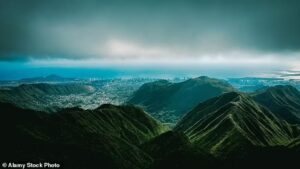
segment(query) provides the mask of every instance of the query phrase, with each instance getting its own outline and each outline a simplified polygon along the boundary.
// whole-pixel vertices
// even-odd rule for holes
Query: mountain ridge
[[[180,120],[175,127],[171,130],[142,109],[131,105],[122,105],[102,104],[95,109],[87,110],[76,107],[65,108],[53,113],[49,113],[20,108],[7,103],[0,103],[1,110],[3,111],[0,115],[0,132],[4,134],[0,148],[5,155],[5,160],[18,159],[28,161],[35,159],[46,161],[65,161],[67,168],[93,168],[92,164],[99,163],[105,165],[109,169],[157,169],[170,167],[175,168],[187,168],[196,169],[200,165],[204,168],[241,168],[245,165],[258,167],[260,162],[266,167],[272,162],[277,165],[281,163],[273,159],[282,158],[294,164],[300,152],[300,130],[299,125],[290,123],[267,107],[255,100],[255,96],[267,93],[271,93],[274,98],[264,97],[276,103],[286,105],[295,106],[297,94],[291,86],[276,86],[256,93],[248,94],[234,91],[226,92],[199,103]],[[172,97],[177,94],[182,95],[181,89],[193,89],[201,84],[212,83],[208,76],[184,81],[179,87],[165,80],[144,84],[150,92],[158,90],[176,91]],[[74,166],[74,161],[81,161]],[[162,93],[166,98],[168,93]],[[217,87],[220,81],[216,81]],[[161,99],[155,99],[159,103]]]
[[[259,91],[255,93],[252,94],[253,99],[257,102],[271,110],[276,116],[282,118],[288,122],[294,124],[300,124],[300,92],[295,88],[289,85],[280,85],[276,86],[270,87],[265,90]]]
[[[245,148],[255,146],[268,146],[287,145],[295,137],[300,133],[298,128],[290,125],[286,122],[278,119],[267,109],[256,103],[248,96],[244,94],[233,92],[227,93],[199,104],[195,109],[190,112],[175,126],[174,130],[183,132],[190,138],[191,142],[207,148],[212,154],[219,156],[225,155],[241,148]]]
[[[169,122],[173,123],[178,121],[177,120],[199,103],[208,99],[219,95],[225,92],[232,91],[236,90],[229,84],[225,81],[204,76],[199,77],[191,79],[181,82],[177,83],[171,83],[165,80],[162,80],[145,84],[136,91],[133,96],[129,99],[127,103],[141,106],[155,117],[165,122]]]
[[[76,83],[64,84],[58,84],[38,83],[33,84],[21,84],[21,85],[0,90],[0,101],[9,103],[16,104],[20,107],[29,109],[46,111],[51,112],[55,111],[59,108],[54,107],[48,106],[44,106],[49,104],[52,100],[51,96],[59,96],[76,95],[80,95],[91,94],[96,90],[93,86],[89,85]]]
[[[109,163],[108,168],[133,168],[140,169],[150,164],[154,160],[149,155],[139,148],[140,144],[160,134],[167,128],[140,109],[130,106],[122,106],[106,105],[94,110],[83,110],[79,108],[70,108],[62,110],[60,112],[48,114],[48,113],[19,108],[7,103],[0,103],[0,106],[2,110],[0,124],[0,131],[7,136],[2,139],[1,149],[6,161],[16,159],[21,160],[40,159],[46,161],[59,161],[63,160],[67,168],[75,168],[82,162],[82,168],[100,162],[100,165]],[[73,161],[81,159],[81,162],[75,164]],[[64,152],[62,155],[56,153],[61,151]],[[84,153],[81,156],[80,152]],[[74,150],[76,154],[72,153]]]

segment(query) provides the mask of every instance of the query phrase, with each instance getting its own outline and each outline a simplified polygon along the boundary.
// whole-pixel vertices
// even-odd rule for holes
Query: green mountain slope
[[[291,140],[299,135],[299,128],[291,125],[284,121],[280,120],[269,111],[255,102],[247,95],[234,92],[230,92],[209,100],[200,104],[183,118],[175,127],[175,131],[182,131],[189,137],[191,142],[204,148],[211,153],[217,156],[224,157],[230,156],[230,154],[240,153],[255,146],[261,146],[263,147],[268,146],[287,145]]]
[[[95,88],[89,85],[81,84],[54,84],[38,83],[36,84],[23,84],[18,86],[0,90],[0,101],[15,104],[20,107],[36,110],[54,111],[56,107],[50,106],[48,110],[46,105],[53,103],[52,96],[63,96],[79,94],[89,94],[95,91]]]
[[[27,95],[25,94],[32,95],[61,95],[76,94],[93,92],[94,90],[94,88],[92,86],[81,84],[55,84],[39,83],[35,83],[37,84],[22,84],[18,86],[10,88],[12,89],[10,90],[5,90],[3,91],[12,92],[11,94],[18,95]]]
[[[123,168],[127,169],[136,168],[144,168],[152,163],[152,158],[139,148],[139,145],[156,136],[163,132],[166,128],[140,109],[130,106],[122,106],[104,105],[94,110],[85,111],[79,108],[65,109],[60,112],[50,114],[17,108],[11,105],[0,103],[1,111],[0,129],[1,133],[6,136],[1,139],[1,156],[5,160],[30,161],[34,160],[41,161],[62,161],[66,168],[88,168],[92,166],[111,168]]]
[[[146,142],[142,145],[143,150],[144,150],[149,154],[156,159],[158,159],[162,158],[170,153],[175,151],[179,149],[186,149],[189,145],[190,147],[190,142],[187,136],[186,137],[183,133],[179,133],[172,131],[168,131]]]
[[[222,94],[226,92],[234,91],[234,88],[226,82],[221,80],[206,77],[202,76],[197,78],[187,80],[183,82],[177,83],[171,83],[165,80],[158,81],[145,84],[137,91],[134,94],[128,103],[142,106],[147,111],[151,113],[155,117],[165,122],[170,122],[174,123],[187,112],[189,111],[198,104],[208,99]]]
[[[189,141],[188,137],[182,133],[171,131],[162,134],[154,138],[147,142],[142,145],[142,149],[152,156],[155,160],[151,166],[151,169],[161,169],[170,168],[177,169],[182,168],[197,169],[200,167],[204,169],[209,168],[216,168],[217,166],[216,159],[211,155],[195,146]]]
[[[276,116],[285,120],[290,123],[296,124],[300,124],[300,93],[297,89],[289,85],[285,86],[280,85],[278,86],[271,87],[267,89],[253,94],[253,97],[255,101],[266,107],[273,112]]]

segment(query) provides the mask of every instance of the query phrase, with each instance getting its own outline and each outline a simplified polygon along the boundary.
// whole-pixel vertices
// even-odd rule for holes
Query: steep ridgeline
[[[255,101],[266,107],[273,112],[276,116],[281,118],[292,124],[300,124],[300,92],[295,88],[291,86],[288,85],[284,86],[281,85],[277,86],[271,87],[267,89],[253,94],[253,97]]]
[[[159,119],[164,122],[169,122],[174,123],[187,112],[189,111],[199,103],[216,96],[218,96],[226,92],[234,91],[234,88],[226,82],[222,80],[214,79],[203,76],[196,78],[190,79],[186,81],[178,83],[172,83],[165,80],[156,81],[156,82],[147,83],[140,87],[140,89],[134,93],[132,97],[127,103],[137,105],[144,107],[146,111],[151,113],[155,117]]]
[[[23,84],[18,86],[0,90],[0,101],[15,104],[20,107],[36,110],[52,111],[56,107],[50,105],[53,101],[53,97],[80,94],[89,94],[95,91],[94,87],[88,85],[76,83],[72,84],[54,84],[38,83],[36,84]],[[49,105],[49,110],[47,109],[47,105]]]
[[[139,145],[163,132],[167,128],[140,109],[130,106],[122,106],[104,105],[94,110],[83,110],[78,108],[66,109],[60,112],[50,114],[21,109],[8,104],[0,104],[1,109],[0,132],[6,136],[1,138],[1,157],[5,157],[5,161],[33,161],[38,160],[38,162],[48,161],[61,162],[64,168],[92,168],[96,167],[101,168],[135,169],[146,168],[152,162],[152,158],[140,149]]]
[[[234,92],[230,92],[201,103],[184,117],[175,127],[174,131],[182,131],[189,137],[191,142],[205,149],[216,156],[224,158],[237,154],[241,155],[241,153],[248,150],[252,147],[259,147],[283,145],[289,144],[293,139],[299,135],[299,128],[279,119],[271,112],[262,106],[261,106],[254,101],[247,95]]]

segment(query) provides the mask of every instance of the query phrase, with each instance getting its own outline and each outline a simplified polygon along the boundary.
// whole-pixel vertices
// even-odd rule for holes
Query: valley
[[[1,148],[1,156],[8,160],[30,161],[34,159],[56,161],[63,161],[62,165],[66,168],[88,168],[97,165],[101,168],[122,169],[150,169],[173,168],[182,169],[187,167],[192,169],[201,168],[217,168],[221,169],[230,168],[282,167],[295,165],[300,154],[299,141],[300,137],[299,108],[300,92],[295,88],[289,85],[278,85],[258,90],[251,93],[240,91],[225,81],[208,77],[201,77],[178,81],[156,80],[152,79],[106,80],[88,82],[38,83],[22,84],[18,86],[7,86],[0,91],[1,101],[1,131],[6,137],[2,139]],[[75,167],[73,161],[81,159]]]

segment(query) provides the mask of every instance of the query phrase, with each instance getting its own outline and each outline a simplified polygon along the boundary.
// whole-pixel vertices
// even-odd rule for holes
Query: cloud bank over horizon
[[[152,67],[194,68],[208,66],[215,67],[227,67],[239,69],[245,67],[256,69],[264,68],[266,70],[300,70],[300,24],[299,20],[300,12],[300,0],[231,0],[227,1],[215,0],[191,0],[183,1],[151,0],[139,1],[103,0],[99,1],[93,0],[82,1],[54,0],[49,1],[31,0],[2,0],[0,4],[0,62],[26,62],[29,66],[52,67]]]

